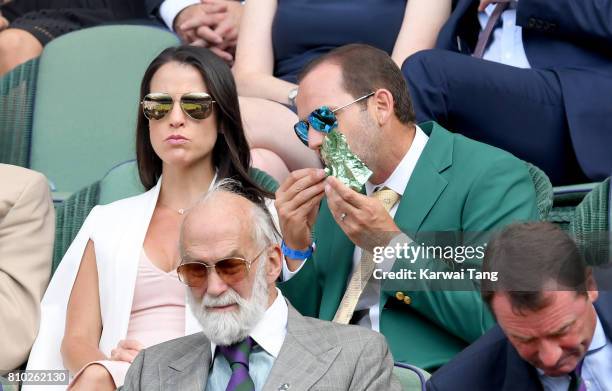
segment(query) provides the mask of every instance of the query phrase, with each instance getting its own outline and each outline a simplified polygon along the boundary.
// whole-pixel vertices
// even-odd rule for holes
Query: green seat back
[[[430,377],[429,373],[419,368],[409,365],[396,363],[393,369],[393,372],[400,382],[403,391],[425,391],[425,386],[426,380]]]
[[[126,198],[143,193],[146,190],[140,181],[137,166],[135,159],[121,163],[110,170],[100,182],[100,195],[98,204],[103,205],[113,202],[120,199]]]
[[[39,59],[35,58],[17,67],[0,78],[0,162],[24,167],[28,167],[33,114],[33,104],[35,93]]]
[[[139,86],[146,67],[164,48],[178,44],[178,39],[172,34],[159,28],[131,25],[114,25],[90,28],[64,35],[46,46],[40,58],[33,123],[30,167],[45,174],[58,192],[70,194],[100,178],[115,165],[135,156],[134,138],[137,114],[139,109]]]
[[[606,264],[610,262],[611,226],[611,213],[610,204],[612,196],[610,189],[610,183],[611,179],[608,178],[597,185],[589,192],[575,209],[573,218],[570,225],[570,231],[574,236],[586,259],[587,263],[594,265]]]
[[[587,183],[585,184],[580,184],[565,186],[554,187],[553,191],[554,195],[554,199],[552,208],[546,220],[555,224],[564,230],[569,232],[576,208],[584,198],[598,183]]]
[[[545,173],[535,165],[526,162],[527,167],[535,188],[536,194],[536,201],[540,220],[546,220],[551,210],[553,203],[553,190],[551,182]]]
[[[136,160],[130,160],[117,165],[110,170],[102,179],[91,184],[74,193],[56,208],[56,237],[54,247],[54,254],[51,273],[53,274],[91,209],[96,205],[107,204],[120,199],[140,194],[145,191],[139,179]],[[249,172],[252,179],[270,192],[275,192],[278,187],[278,183],[266,173],[252,167]]]

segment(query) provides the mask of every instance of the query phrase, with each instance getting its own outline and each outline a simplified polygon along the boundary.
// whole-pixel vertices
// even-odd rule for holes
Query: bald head
[[[215,191],[204,198],[187,212],[181,228],[180,243],[181,257],[188,255],[183,252],[194,244],[200,243],[209,248],[209,252],[215,252],[215,243],[232,241],[237,245],[251,247],[256,239],[253,227],[255,210],[257,206],[245,198],[234,193],[223,191]]]
[[[196,262],[211,266],[224,259],[233,258],[240,258],[249,262],[249,273],[244,279],[232,286],[219,279],[217,273],[208,273],[207,283],[200,287],[192,287],[191,291],[197,299],[207,294],[214,296],[222,295],[229,289],[234,290],[245,299],[251,297],[253,284],[255,280],[256,270],[261,269],[265,276],[265,284],[270,292],[271,300],[276,296],[275,283],[280,271],[281,259],[278,235],[270,216],[264,208],[244,197],[239,183],[231,180],[223,180],[217,184],[195,205],[188,211],[182,224],[180,236],[180,247],[181,263]]]

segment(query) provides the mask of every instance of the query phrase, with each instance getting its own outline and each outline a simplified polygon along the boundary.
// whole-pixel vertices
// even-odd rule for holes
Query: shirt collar
[[[369,181],[366,182],[365,187],[367,196],[371,196],[375,189],[378,188],[386,187],[394,191],[401,196],[402,196],[417,163],[423,151],[428,140],[428,137],[421,128],[417,124],[414,138],[409,149],[391,175],[383,183],[376,185],[373,184]]]
[[[490,18],[497,4],[493,3],[491,4],[490,4],[485,8],[484,13]],[[517,4],[519,0],[514,0],[513,1],[512,0],[507,8],[511,10],[517,8]]]
[[[256,325],[249,335],[260,347],[276,359],[279,354],[287,332],[288,306],[280,290],[276,288],[277,292],[277,296],[273,303],[265,312],[261,320]],[[211,342],[211,352],[214,358],[217,345]]]
[[[599,317],[596,313],[596,325],[594,334],[590,344],[588,350],[587,354],[591,353],[602,348],[607,344],[607,340]]]

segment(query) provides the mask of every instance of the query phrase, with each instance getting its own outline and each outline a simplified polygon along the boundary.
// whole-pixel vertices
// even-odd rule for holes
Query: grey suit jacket
[[[287,332],[283,345],[262,391],[347,390],[402,390],[398,381],[392,374],[393,361],[383,336],[363,327],[343,325],[302,316],[289,304]],[[142,390],[159,390],[204,391],[211,362],[211,353],[210,342],[201,332],[170,341],[142,350],[132,364],[127,374],[122,391]]]

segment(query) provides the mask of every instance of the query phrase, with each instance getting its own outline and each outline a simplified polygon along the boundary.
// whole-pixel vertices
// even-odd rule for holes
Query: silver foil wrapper
[[[344,135],[336,130],[327,134],[320,149],[321,156],[326,166],[325,171],[327,175],[333,176],[349,187],[356,191],[360,191],[363,186],[373,173],[350,149]]]

